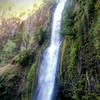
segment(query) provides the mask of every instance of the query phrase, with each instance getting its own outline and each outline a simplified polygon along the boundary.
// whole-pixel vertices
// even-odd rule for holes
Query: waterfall
[[[55,10],[53,18],[52,27],[51,39],[49,47],[46,49],[43,55],[43,57],[42,61],[40,65],[39,73],[38,82],[36,90],[35,95],[33,98],[33,100],[52,100],[53,94],[54,92],[55,82],[57,71],[57,65],[59,64],[57,64],[59,52],[61,42],[60,35],[61,26],[62,14],[65,4],[67,0],[60,0]]]

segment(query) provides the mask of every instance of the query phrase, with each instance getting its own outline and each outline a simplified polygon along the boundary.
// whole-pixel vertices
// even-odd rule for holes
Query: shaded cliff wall
[[[74,3],[71,5],[65,8],[65,10],[63,18],[62,29],[62,33],[61,33],[64,37],[64,39],[61,50],[61,60],[59,76],[59,84],[60,86],[59,91],[59,95],[61,96],[57,97],[61,100],[91,100],[99,100],[100,98],[100,1],[98,0],[87,0],[81,1],[83,0],[77,0],[75,1],[73,0]]]

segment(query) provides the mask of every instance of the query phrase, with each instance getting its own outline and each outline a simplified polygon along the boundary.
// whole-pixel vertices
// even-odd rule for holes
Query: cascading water
[[[51,39],[50,45],[45,51],[43,55],[43,57],[40,67],[38,82],[35,95],[33,99],[34,100],[52,100],[54,90],[55,84],[56,75],[57,71],[57,63],[59,52],[61,41],[60,36],[59,32],[60,34],[61,24],[62,14],[65,4],[67,0],[60,0],[58,4],[54,13],[53,20],[52,30]]]

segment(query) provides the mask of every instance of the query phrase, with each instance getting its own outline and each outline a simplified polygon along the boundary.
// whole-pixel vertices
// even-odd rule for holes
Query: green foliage
[[[71,76],[76,74],[76,68],[77,70],[76,65],[77,53],[78,47],[78,43],[74,41],[73,43],[72,41],[72,45],[70,49],[69,59],[69,63],[68,68],[69,73]]]
[[[14,51],[16,47],[16,43],[14,41],[10,40],[9,39],[5,45],[4,44],[3,52],[7,53],[11,53],[14,52]]]
[[[24,67],[27,66],[31,65],[35,58],[35,53],[30,50],[26,50],[22,51],[14,58],[16,63]]]
[[[98,95],[97,100],[100,100],[100,96],[99,97]]]
[[[26,90],[25,100],[30,100],[32,96],[35,85],[36,79],[36,70],[38,65],[38,61],[35,61],[35,62],[31,67],[28,73],[27,77]]]
[[[5,44],[3,48],[2,48],[0,52],[1,53],[0,56],[1,54],[0,59],[1,63],[8,62],[8,60],[12,58],[12,56],[13,58],[16,53],[16,43],[12,40],[8,40]]]
[[[82,100],[88,100],[88,96],[84,96],[83,95]]]
[[[15,39],[16,44],[17,42],[18,48],[20,48],[22,50],[26,50],[31,48],[32,46],[30,45],[34,44],[35,40],[34,42],[34,35],[33,34],[29,34],[26,29],[21,29],[21,31],[16,34]]]
[[[88,100],[98,100],[96,93],[91,93],[90,95],[89,93]]]
[[[76,72],[77,68],[76,67],[77,59],[78,45],[78,41],[77,40],[72,38],[73,37],[67,36],[66,37],[64,40],[61,51],[61,60],[60,71],[60,75],[61,75],[65,76],[63,78],[65,82],[67,79],[70,79],[76,76]],[[62,80],[61,76],[60,77]]]
[[[96,87],[97,90],[100,90],[100,84],[97,84]]]
[[[44,27],[40,26],[42,27],[38,27],[36,32],[34,33],[30,33],[26,31],[28,30],[23,29],[18,33],[16,34],[15,41],[19,47],[20,49],[21,47],[22,52],[24,50],[28,50],[32,48],[32,49],[36,50],[35,49],[39,46],[37,45],[42,46],[46,39],[46,29],[45,31]]]
[[[82,96],[86,95],[85,91],[86,93],[85,89],[86,91],[86,80],[83,79],[77,82],[75,87],[74,90],[75,95],[74,95],[76,98],[76,100],[81,100],[82,98]]]
[[[96,22],[94,23],[93,24],[90,31],[90,35],[91,35],[94,42],[95,47],[96,49],[100,49],[99,47],[100,41],[100,33],[99,35],[100,27],[100,15],[98,15],[97,18]]]
[[[9,100],[7,99],[12,100],[12,99],[15,100],[19,100],[20,97],[17,93],[17,89],[18,91],[19,85],[18,87],[20,80],[20,78],[18,74],[18,70],[15,68],[10,68],[12,69],[8,69],[5,73],[2,74],[4,75],[0,75],[0,100]]]
[[[63,35],[67,35],[65,34],[72,36],[76,34],[73,32],[74,18],[73,9],[70,7],[73,7],[69,5],[68,8],[66,5],[65,9],[64,16],[62,20],[62,30],[61,34]],[[67,13],[66,14],[66,12],[67,12]]]
[[[61,100],[62,100],[63,97],[65,100],[69,99],[68,100],[99,100],[98,94],[100,91],[96,81],[100,80],[99,79],[98,77],[100,76],[98,72],[97,72],[99,68],[98,68],[100,60],[100,1],[98,0],[87,0],[81,1],[83,0],[77,0],[76,3],[74,10],[71,10],[74,8],[69,8],[71,7],[65,9],[65,13],[63,18],[62,29],[62,33],[64,33],[65,38],[62,46],[61,53],[61,61],[59,77],[60,77],[60,83],[62,90],[60,91],[62,95],[63,93]],[[93,86],[97,88],[95,90],[93,87]],[[84,78],[83,76],[84,74]],[[94,84],[93,82],[94,80]],[[68,88],[67,86],[68,84]]]
[[[82,100],[99,100],[96,94],[91,94],[87,96],[84,96],[83,95]]]
[[[70,44],[70,38],[65,37],[64,41],[62,45],[61,52],[61,56],[60,69],[60,74],[59,72],[60,76],[60,80],[63,80],[60,82],[65,81],[65,78],[67,78],[67,71],[66,73],[69,62],[69,60],[64,60],[69,58],[70,47],[69,42]],[[62,77],[63,76],[65,77]]]
[[[44,42],[46,38],[46,32],[43,27],[39,27],[36,33],[36,37],[39,44],[41,46]]]

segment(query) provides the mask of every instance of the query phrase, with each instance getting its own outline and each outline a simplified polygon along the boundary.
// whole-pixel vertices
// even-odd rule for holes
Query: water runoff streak
[[[45,51],[43,55],[43,57],[42,61],[40,65],[39,74],[38,82],[35,95],[33,99],[34,100],[52,100],[53,94],[54,92],[55,82],[57,71],[57,65],[59,64],[57,64],[59,52],[61,42],[60,35],[61,26],[62,14],[65,4],[67,0],[60,0],[55,10],[53,18],[52,32],[51,37],[50,45]]]

